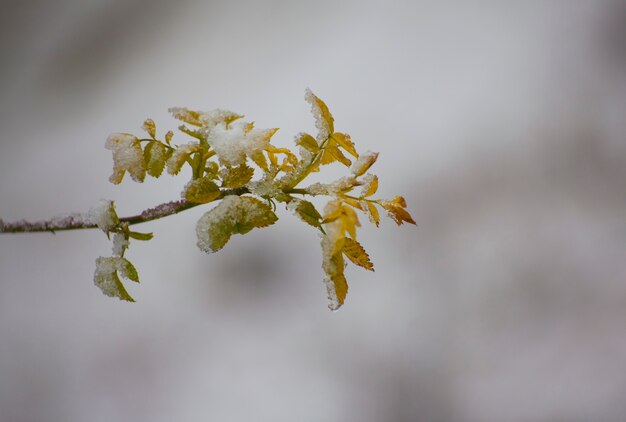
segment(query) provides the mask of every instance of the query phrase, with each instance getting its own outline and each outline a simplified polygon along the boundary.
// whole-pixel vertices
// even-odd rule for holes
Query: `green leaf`
[[[198,247],[205,252],[215,252],[223,248],[233,234],[244,234],[254,229],[268,226],[276,222],[278,218],[267,204],[253,197],[239,197],[232,194],[224,198],[220,204],[203,215],[199,220],[196,227],[196,231],[198,239]]]
[[[208,177],[202,177],[202,178],[191,180],[186,186],[184,190],[184,197],[187,201],[195,203],[208,203],[218,198],[221,194],[219,187]]]
[[[322,217],[315,207],[311,202],[304,200],[296,200],[296,205],[294,210],[301,219],[305,222],[314,227],[320,227],[321,223]]]
[[[106,296],[113,297],[117,297],[121,300],[133,302],[136,301],[129,295],[119,277],[118,273],[123,277],[132,281],[139,282],[138,274],[134,266],[127,259],[119,257],[99,257],[96,261],[96,269],[94,275],[94,283]]]
[[[157,178],[162,174],[166,161],[171,153],[171,150],[168,152],[165,146],[160,141],[153,141],[148,143],[144,149],[144,160],[147,169],[147,173],[151,176]]]
[[[145,233],[129,231],[128,236],[134,239],[142,241],[148,241],[152,239],[153,237],[153,233]]]

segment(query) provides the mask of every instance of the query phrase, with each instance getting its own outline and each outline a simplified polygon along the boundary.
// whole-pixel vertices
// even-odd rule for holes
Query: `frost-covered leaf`
[[[226,166],[220,173],[222,181],[222,187],[227,188],[239,188],[245,186],[252,178],[255,170],[244,163],[238,166],[234,167]]]
[[[405,199],[401,196],[397,196],[391,201],[381,201],[380,204],[387,212],[390,218],[392,218],[399,226],[405,222],[416,225],[416,223],[406,209],[405,209],[407,205]]]
[[[310,89],[307,89],[305,93],[305,99],[311,106],[311,110],[316,122],[316,127],[318,130],[318,135],[317,137],[318,141],[322,141],[328,138],[330,135],[334,133],[334,119],[325,103],[321,99],[314,95]]]
[[[177,119],[194,126],[203,126],[203,122],[200,117],[202,113],[200,112],[180,107],[174,107],[167,110]]]
[[[289,209],[293,210],[303,221],[314,227],[320,227],[321,223],[322,217],[315,207],[311,202],[305,200],[293,199],[288,205]]]
[[[150,136],[152,139],[156,139],[156,127],[155,122],[151,119],[146,119],[143,124],[142,127]]]
[[[320,148],[317,141],[310,135],[306,133],[301,133],[296,136],[295,144],[300,146],[304,148],[312,153],[316,153],[319,152]]]
[[[138,138],[132,135],[124,133],[113,133],[108,138],[105,144],[105,148],[112,151],[114,164],[113,173],[109,179],[112,183],[117,184],[121,182],[126,171],[128,171],[132,178],[138,182],[143,182],[146,171],[142,149]]]
[[[358,157],[358,158],[352,166],[351,169],[352,173],[357,177],[363,175],[376,161],[379,153],[370,152],[372,151],[367,151],[367,152]]]
[[[340,231],[334,230],[332,226],[322,238],[321,247],[322,245],[322,265],[327,277],[323,280],[326,286],[329,303],[329,308],[334,311],[338,309],[344,302],[348,289],[348,285],[344,275],[345,262],[344,261],[342,251],[345,239]],[[337,226],[336,222],[333,226]]]
[[[378,188],[378,176],[369,174],[364,177],[363,181],[363,185],[361,193],[361,197],[365,198],[375,194]]]
[[[362,200],[361,202],[360,200],[361,208],[366,214],[371,223],[375,224],[378,228],[380,222],[380,218],[379,213],[374,203],[368,201]]]
[[[262,169],[261,157],[263,157],[262,152],[266,149],[269,144],[270,139],[278,129],[257,129],[244,122],[237,121],[229,125],[222,123],[215,126],[210,132],[207,139],[208,144],[214,149],[218,157],[221,162],[232,166],[236,166],[245,163],[247,157],[251,157]],[[264,171],[268,166],[265,164]]]
[[[267,227],[277,221],[277,217],[268,205],[255,198],[230,195],[224,198],[220,204],[203,215],[199,220],[196,227],[196,231],[198,239],[198,247],[205,252],[215,252],[223,248],[233,234],[244,234],[255,228]]]
[[[191,180],[185,187],[182,195],[184,199],[190,202],[203,204],[210,202],[218,198],[221,194],[219,187],[208,177],[202,177],[202,178]]]
[[[119,257],[99,257],[96,261],[96,269],[94,275],[94,282],[96,286],[100,288],[105,295],[111,297],[117,297],[122,300],[133,302],[135,301],[127,292],[117,273],[123,277],[132,281],[139,282],[139,278],[136,269],[127,259]]]
[[[169,174],[175,175],[179,173],[186,160],[190,159],[190,155],[200,150],[201,146],[195,142],[184,144],[177,147],[171,157],[167,161],[167,170]]]
[[[332,138],[338,146],[342,148],[354,157],[359,158],[358,154],[351,139],[350,135],[341,133],[333,133]]]
[[[163,144],[157,141],[148,142],[144,150],[144,159],[148,174],[153,177],[158,178],[162,174],[166,161],[171,155]]]
[[[344,242],[343,251],[346,257],[356,265],[360,266],[370,271],[374,271],[374,267],[367,253],[360,243],[350,238],[345,238]]]
[[[87,215],[87,218],[90,223],[98,226],[103,232],[108,233],[117,227],[120,222],[115,210],[114,202],[109,200],[102,199],[90,209]]]
[[[113,244],[112,251],[114,256],[121,257],[124,255],[125,251],[129,246],[129,242],[127,234],[122,233],[114,233],[113,238]]]

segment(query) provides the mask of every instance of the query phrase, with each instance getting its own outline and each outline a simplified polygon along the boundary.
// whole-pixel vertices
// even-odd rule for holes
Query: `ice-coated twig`
[[[73,214],[64,217],[41,221],[31,222],[24,220],[13,222],[5,222],[0,218],[0,233],[46,232],[51,232],[73,230],[98,228],[98,226],[82,215],[78,214]],[[180,200],[163,203],[151,208],[144,210],[140,214],[126,217],[120,217],[120,222],[132,225],[152,221],[175,214],[202,205],[183,200]],[[229,195],[242,195],[250,192],[246,188],[240,188],[236,189],[225,189],[221,191],[220,198]]]

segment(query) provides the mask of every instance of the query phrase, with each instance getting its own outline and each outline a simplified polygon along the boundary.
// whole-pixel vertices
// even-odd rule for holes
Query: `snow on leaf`
[[[180,107],[173,107],[168,109],[172,116],[179,120],[194,126],[199,126],[199,127],[203,126],[203,122],[200,117],[202,113],[200,112]]]
[[[148,142],[148,143],[144,149],[144,159],[148,174],[153,177],[157,178],[161,175],[168,157],[168,151],[162,143],[157,141]]]
[[[224,198],[220,204],[203,215],[197,223],[196,230],[198,240],[197,244],[200,249],[208,253],[217,251],[223,248],[233,234],[244,234],[255,228],[265,227],[274,223],[278,219],[269,206],[255,198],[230,195]]]
[[[351,168],[352,173],[357,177],[363,175],[376,161],[378,157],[378,153],[370,152],[372,151],[368,151],[361,155],[354,163]]]
[[[378,188],[378,178],[376,175],[368,174],[363,178],[363,185],[361,193],[361,197],[365,198],[375,194]]]
[[[108,138],[105,144],[105,148],[112,151],[114,164],[113,173],[109,179],[112,183],[117,184],[121,182],[126,171],[128,171],[132,178],[139,183],[144,181],[146,170],[143,156],[143,152],[138,138],[132,135],[124,133],[113,133]]]
[[[155,122],[151,119],[146,119],[143,124],[142,127],[150,136],[152,139],[156,139],[156,127]]]
[[[245,122],[235,122],[230,125],[223,123],[216,125],[210,132],[207,139],[208,144],[214,149],[221,162],[234,166],[242,164],[246,161],[246,156],[251,157],[259,166],[259,160],[258,156],[267,146],[271,137],[278,129],[270,129],[266,130],[254,128],[250,128]]]
[[[367,253],[360,243],[350,238],[345,238],[343,249],[343,252],[346,257],[356,265],[360,266],[370,271],[374,271],[374,267]]]
[[[304,148],[312,153],[317,153],[320,149],[317,141],[310,135],[306,133],[301,133],[296,136],[295,143],[300,146]]]
[[[107,233],[116,228],[120,221],[116,213],[114,203],[113,201],[102,199],[90,209],[87,215],[87,218],[90,223],[98,226],[103,232]]]
[[[321,99],[314,95],[310,89],[305,90],[305,99],[311,106],[311,110],[316,122],[316,127],[318,130],[317,140],[321,142],[330,137],[334,132],[334,119],[325,103]]]
[[[185,187],[182,195],[184,199],[190,202],[202,204],[210,202],[218,198],[221,194],[219,187],[208,177],[202,177],[202,178],[191,180]]]
[[[380,222],[380,218],[379,213],[374,203],[368,201],[362,200],[360,202],[362,210],[366,213],[370,222],[374,224],[378,227]]]
[[[184,144],[177,147],[171,157],[167,161],[167,170],[169,174],[175,175],[179,173],[186,160],[189,159],[191,154],[200,150],[201,146],[196,142],[189,142],[191,143]]]
[[[135,301],[127,292],[117,273],[123,277],[132,281],[139,282],[137,271],[131,263],[127,259],[119,257],[99,257],[96,261],[96,269],[94,275],[94,283],[106,296],[113,297],[117,297],[122,300],[133,302]]]
[[[125,251],[129,247],[129,242],[128,238],[125,234],[121,233],[114,233],[113,238],[113,244],[112,251],[114,256],[121,257],[123,256]]]
[[[406,209],[405,209],[407,205],[405,199],[401,196],[396,196],[393,200],[389,201],[381,201],[380,204],[387,212],[389,217],[392,218],[399,226],[405,222],[416,225],[416,223]]]

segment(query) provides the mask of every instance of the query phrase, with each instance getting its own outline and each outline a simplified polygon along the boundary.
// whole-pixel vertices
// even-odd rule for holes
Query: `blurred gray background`
[[[41,219],[68,212],[84,212],[101,198],[115,199],[120,216],[178,197],[188,175],[114,186],[107,182],[113,164],[103,142],[111,131],[139,133],[144,118],[153,117],[161,133],[178,125],[167,113],[167,107],[228,108],[246,115],[260,127],[281,127],[273,142],[289,147],[296,132],[315,130],[303,93],[307,86],[328,103],[339,130],[349,132],[360,149],[381,152],[375,171],[381,177],[381,196],[405,195],[418,227],[400,227],[385,219],[379,230],[365,223],[360,235],[375,264],[376,273],[347,269],[351,289],[346,304],[337,314],[327,310],[317,234],[282,209],[278,225],[234,238],[219,254],[203,255],[195,246],[195,222],[206,209],[197,209],[139,227],[156,233],[153,242],[132,245],[128,255],[138,268],[143,283],[129,288],[138,301],[133,305],[104,297],[92,282],[95,257],[110,254],[110,243],[97,231],[44,234],[0,235],[0,421],[452,421],[621,421],[626,415],[626,4],[623,0],[335,2],[256,1],[3,0],[0,7],[0,215],[4,220]]]

